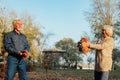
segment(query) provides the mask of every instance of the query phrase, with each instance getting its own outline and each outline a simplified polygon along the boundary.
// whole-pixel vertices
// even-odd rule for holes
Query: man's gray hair
[[[109,25],[104,25],[103,28],[109,36],[112,36],[113,34],[113,27]]]

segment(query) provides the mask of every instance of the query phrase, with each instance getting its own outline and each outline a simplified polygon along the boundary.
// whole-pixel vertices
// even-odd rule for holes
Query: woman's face
[[[104,29],[102,29],[102,35],[104,38],[108,35],[106,35],[106,30]]]

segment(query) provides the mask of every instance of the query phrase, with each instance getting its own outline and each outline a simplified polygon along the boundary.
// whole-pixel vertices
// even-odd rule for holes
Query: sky
[[[91,5],[91,0],[6,0],[6,4],[7,6],[10,10],[14,10],[18,13],[24,13],[22,12],[26,11],[34,18],[35,18],[36,23],[41,25],[40,30],[42,30],[44,34],[46,34],[51,33],[55,35],[53,35],[48,38],[48,46],[50,47],[54,47],[55,43],[60,40],[64,38],[72,38],[75,42],[79,41],[80,37],[83,36],[84,32],[90,33],[89,23],[86,20],[86,16],[88,16],[84,13],[87,11],[90,11]]]

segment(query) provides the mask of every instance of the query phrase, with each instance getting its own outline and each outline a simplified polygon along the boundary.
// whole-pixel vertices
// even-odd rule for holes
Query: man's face
[[[20,31],[22,28],[22,22],[19,20],[17,20],[13,26],[15,30],[16,29],[18,31]]]

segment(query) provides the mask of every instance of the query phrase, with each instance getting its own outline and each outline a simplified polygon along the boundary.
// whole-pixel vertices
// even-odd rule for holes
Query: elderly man
[[[6,76],[6,80],[13,80],[14,75],[16,71],[17,70],[19,74],[19,80],[28,80],[27,74],[26,71],[26,58],[28,55],[28,51],[30,51],[30,49],[25,35],[21,33],[22,25],[22,24],[21,20],[14,20],[13,22],[13,26],[14,30],[6,34],[5,35],[3,41],[4,46],[6,50],[8,53],[7,61]]]
[[[82,51],[86,53],[90,50],[86,49],[88,48],[95,49],[96,50],[95,65],[94,80],[108,80],[109,73],[109,69],[110,71],[112,67],[112,53],[114,45],[114,41],[112,37],[113,33],[113,29],[112,26],[108,25],[104,25],[102,29],[102,33],[103,39],[98,41],[96,44],[92,44],[88,42],[90,41],[84,42],[84,45],[82,45],[82,48],[87,48],[85,49],[81,49],[84,50]],[[85,50],[86,50],[88,51],[83,51]]]

